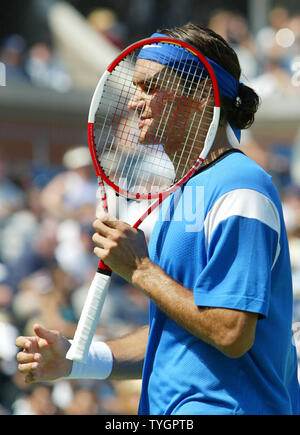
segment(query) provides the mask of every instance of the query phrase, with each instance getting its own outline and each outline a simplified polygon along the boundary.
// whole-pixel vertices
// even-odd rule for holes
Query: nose
[[[136,88],[133,94],[128,103],[128,109],[130,110],[134,110],[138,109],[143,110],[145,103],[144,99],[142,97],[142,92],[137,88]]]

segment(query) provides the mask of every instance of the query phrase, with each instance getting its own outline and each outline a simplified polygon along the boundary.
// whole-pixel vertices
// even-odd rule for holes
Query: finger
[[[35,370],[38,368],[39,364],[38,362],[31,362],[29,363],[22,364],[21,362],[18,366],[18,368],[19,372],[25,374]]]
[[[34,337],[29,341],[29,345],[28,346],[24,348],[28,353],[34,353],[39,351],[39,348],[38,337]]]
[[[111,236],[113,234],[113,230],[110,225],[109,226],[107,222],[102,222],[102,220],[98,219],[96,219],[93,224],[94,229],[101,235],[105,237]]]
[[[59,334],[58,331],[49,330],[38,324],[35,324],[33,327],[35,334],[40,338],[45,339],[48,344],[52,344],[56,342]]]
[[[39,351],[39,348],[38,337],[28,337],[18,336],[15,342],[16,346],[22,348],[28,353],[35,353]]]
[[[104,225],[111,227],[109,228],[123,230],[129,228],[131,229],[132,228],[128,223],[121,221],[117,219],[113,219],[115,220],[111,220],[103,223],[106,224]]]
[[[104,237],[99,234],[100,233],[95,233],[92,237],[93,242],[98,245],[100,246],[98,247],[105,249],[109,249],[114,246],[115,242],[109,238]],[[114,237],[113,235],[112,237]]]
[[[28,337],[20,336],[16,339],[15,343],[17,347],[22,348],[28,350],[29,350],[32,344],[32,340],[33,342],[35,339],[35,337]]]
[[[102,236],[98,233],[94,233],[92,237],[93,242],[97,244],[98,245],[103,248],[105,244],[105,242],[107,239]]]
[[[129,229],[133,230],[131,226],[125,222],[115,219],[112,221],[103,222],[102,220],[98,219],[96,219],[93,224],[94,227],[97,231],[98,232],[104,236],[108,236],[114,234],[113,230],[117,230],[124,231]]]
[[[41,354],[37,353],[19,352],[16,358],[18,362],[23,364],[26,363],[36,362],[40,361],[41,357]]]
[[[107,254],[107,250],[97,247],[95,247],[93,251],[95,255],[103,261],[106,259]]]

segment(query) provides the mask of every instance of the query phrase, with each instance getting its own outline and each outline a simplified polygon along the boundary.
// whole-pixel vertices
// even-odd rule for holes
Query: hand
[[[134,229],[128,224],[111,217],[107,214],[103,214],[101,217],[96,219],[93,225],[97,232],[93,236],[93,240],[98,246],[94,249],[94,253],[109,267],[115,272],[131,283],[133,272],[141,267],[145,259],[148,259],[148,250],[144,232],[138,229]]]
[[[39,325],[34,325],[34,331],[37,336],[29,337],[19,336],[16,340],[16,345],[24,350],[17,354],[17,359],[19,363],[18,368],[19,372],[25,375],[25,382],[28,383],[48,381],[54,380],[61,377],[69,375],[72,369],[72,361],[66,359],[66,354],[70,346],[69,341],[62,334],[57,331],[49,330]]]

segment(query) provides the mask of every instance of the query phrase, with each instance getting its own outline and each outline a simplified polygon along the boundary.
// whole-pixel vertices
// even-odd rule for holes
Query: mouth
[[[138,131],[139,129],[138,136],[138,141],[142,144],[144,144],[152,141],[151,127],[153,122],[153,118],[142,118],[139,120],[138,127]]]
[[[152,118],[142,118],[144,119],[140,119],[140,121],[138,125],[139,129],[141,129],[145,127],[146,126],[150,126],[150,125],[152,122]]]

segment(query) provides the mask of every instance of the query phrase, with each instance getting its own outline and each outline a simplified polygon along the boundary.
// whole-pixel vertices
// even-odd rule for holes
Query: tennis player
[[[74,363],[64,358],[71,343],[58,332],[35,325],[35,337],[18,337],[16,343],[22,350],[18,353],[19,368],[28,383],[63,378],[126,379],[142,378],[142,390],[139,409],[140,414],[169,414],[178,415],[207,414],[299,414],[299,387],[297,377],[297,357],[292,341],[292,286],[288,244],[279,196],[269,175],[255,163],[237,149],[233,148],[227,134],[228,125],[239,139],[240,130],[249,127],[253,122],[259,99],[253,90],[240,82],[241,69],[236,54],[224,40],[212,31],[189,23],[183,27],[161,31],[160,34],[179,39],[193,45],[213,62],[222,98],[222,113],[220,126],[211,152],[199,171],[187,184],[180,195],[174,195],[169,199],[168,219],[164,219],[165,207],[155,226],[148,248],[143,232],[105,214],[94,222],[95,254],[113,270],[134,285],[150,299],[150,324],[132,334],[106,343],[96,342],[92,344],[87,364]],[[203,187],[203,223],[196,229],[191,230],[183,214],[181,221],[174,218],[176,208],[188,203],[187,192]],[[143,81],[140,76],[140,91],[131,102],[133,110],[139,107],[144,113],[145,122],[141,124],[141,136],[146,136],[151,124],[151,100],[143,94]],[[138,62],[157,62],[156,49],[143,49]],[[194,194],[189,207],[194,207],[193,201],[198,199]],[[165,49],[158,46],[157,51]]]

